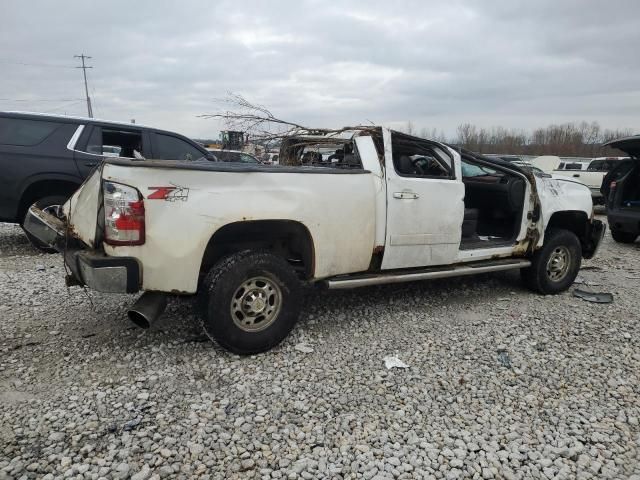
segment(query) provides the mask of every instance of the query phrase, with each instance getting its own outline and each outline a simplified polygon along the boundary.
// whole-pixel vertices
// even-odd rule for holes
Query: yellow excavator
[[[220,140],[216,142],[210,143],[205,145],[206,148],[216,149],[231,150],[236,150],[241,151],[247,143],[247,139],[244,132],[240,131],[234,131],[226,130],[220,132]]]

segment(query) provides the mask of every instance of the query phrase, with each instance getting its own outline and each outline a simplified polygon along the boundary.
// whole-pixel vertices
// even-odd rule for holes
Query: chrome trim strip
[[[84,129],[85,125],[79,125],[73,135],[69,141],[67,145],[67,149],[73,151],[75,150],[76,143],[77,143]]]
[[[416,272],[400,274],[378,274],[360,278],[354,277],[351,278],[347,277],[343,279],[337,278],[325,280],[325,285],[330,289],[343,289],[361,287],[373,285],[396,283],[432,279],[452,277],[507,270],[525,268],[531,266],[531,261],[522,259],[506,263],[472,266],[459,266],[446,270],[441,270],[422,272]]]

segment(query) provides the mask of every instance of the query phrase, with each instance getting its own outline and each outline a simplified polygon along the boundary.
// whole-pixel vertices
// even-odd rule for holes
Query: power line
[[[66,108],[84,101],[85,100],[81,99],[79,100],[68,102],[66,102],[62,104],[44,111],[41,113],[49,113],[54,112],[61,109]]]
[[[18,99],[4,98],[0,98],[0,101],[19,102],[37,103],[48,102],[58,102],[56,103],[63,102],[81,100],[85,100],[81,98],[77,98],[45,99]]]
[[[30,66],[50,68],[58,68],[71,69],[76,67],[64,65],[60,65],[40,63],[32,63],[20,62],[4,60],[0,59],[0,63],[6,64],[26,66]]]
[[[90,66],[85,66],[85,59],[91,59],[92,57],[82,54],[80,55],[75,55],[74,58],[80,58],[82,63],[82,67],[74,67],[77,68],[81,68],[83,71],[85,90],[86,95],[87,109],[89,118],[93,118],[93,114],[91,105],[91,101],[89,95],[87,83],[86,69],[90,69],[94,67]]]

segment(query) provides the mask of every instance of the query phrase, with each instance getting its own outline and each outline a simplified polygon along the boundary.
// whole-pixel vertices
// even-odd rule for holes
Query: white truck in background
[[[583,185],[534,174],[531,170],[383,128],[364,127],[342,135],[316,133],[282,139],[279,167],[206,161],[178,161],[107,158],[56,215],[31,207],[24,227],[42,241],[62,252],[70,273],[66,282],[105,292],[126,293],[145,292],[128,313],[136,324],[147,328],[162,312],[168,295],[198,295],[203,329],[224,347],[241,355],[264,351],[280,343],[292,329],[300,313],[303,283],[337,289],[519,269],[527,286],[545,295],[565,291],[574,281],[583,258],[592,258],[604,234],[605,226],[593,217],[592,199]],[[334,148],[337,161],[326,162],[318,152]],[[318,161],[301,167],[303,157]]]
[[[599,157],[592,160],[585,169],[571,169],[553,170],[553,175],[557,177],[565,177],[574,181],[580,182],[589,188],[591,192],[594,204],[604,204],[604,199],[600,190],[602,185],[603,179],[612,168],[617,165],[621,158],[617,157]]]

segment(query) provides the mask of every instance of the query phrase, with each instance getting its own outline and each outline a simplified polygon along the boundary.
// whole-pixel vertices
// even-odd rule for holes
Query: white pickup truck
[[[616,157],[599,157],[592,160],[585,169],[559,169],[552,172],[555,177],[563,176],[583,184],[590,189],[595,204],[604,204],[604,199],[600,191],[602,184],[604,178],[610,170],[620,162],[620,159]]]
[[[566,290],[574,281],[583,258],[592,258],[604,234],[605,226],[594,218],[590,190],[576,183],[535,175],[531,170],[383,128],[362,128],[341,136],[313,134],[283,139],[279,166],[239,164],[207,161],[169,161],[107,158],[64,206],[58,217],[32,207],[24,226],[31,234],[62,252],[71,274],[66,282],[105,292],[145,292],[129,312],[130,319],[146,328],[163,312],[166,295],[198,295],[203,327],[208,335],[233,352],[248,355],[271,348],[287,336],[300,314],[302,286],[309,283],[336,289],[519,269],[526,284],[539,293],[552,294]],[[331,163],[318,152],[335,149]]]

